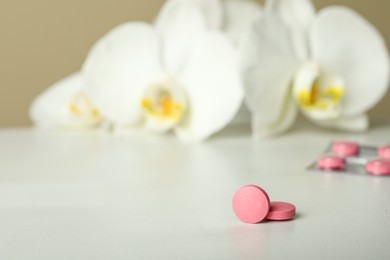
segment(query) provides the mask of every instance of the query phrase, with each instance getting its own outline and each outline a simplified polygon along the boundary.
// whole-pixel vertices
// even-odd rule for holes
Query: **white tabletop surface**
[[[95,259],[328,259],[390,259],[390,178],[334,174],[309,173],[304,168],[316,158],[331,140],[353,140],[369,144],[382,144],[390,141],[390,125],[378,124],[369,132],[364,134],[346,134],[321,130],[314,127],[301,127],[283,136],[270,140],[254,142],[246,131],[229,130],[202,144],[182,144],[172,137],[144,139],[127,136],[115,136],[98,133],[78,133],[48,132],[25,129],[0,129],[0,260],[25,259]],[[240,222],[232,211],[231,200],[235,191],[245,184],[258,184],[267,191],[272,200],[290,202],[296,204],[298,214],[296,220],[285,222],[270,222],[251,225]]]

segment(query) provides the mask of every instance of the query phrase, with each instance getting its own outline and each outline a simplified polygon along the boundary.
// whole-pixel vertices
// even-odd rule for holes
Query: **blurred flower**
[[[354,131],[361,131],[368,128],[368,120],[365,113],[383,97],[388,87],[389,75],[389,56],[383,39],[376,29],[357,13],[345,7],[329,7],[322,10],[316,15],[311,2],[307,0],[268,0],[263,15],[255,24],[242,47],[242,70],[247,96],[246,101],[252,113],[252,126],[255,137],[264,137],[281,133],[289,128],[294,123],[298,108],[310,120],[325,127]]]
[[[55,128],[59,127],[64,128],[89,128],[97,126],[101,123],[101,118],[100,114],[90,101],[83,91],[85,84],[80,73],[76,73],[56,83],[36,98],[32,104],[30,110],[30,117],[35,124],[40,127],[44,127]]]
[[[190,2],[198,7],[199,14],[204,16],[205,20],[205,25],[208,29],[220,31],[227,35],[236,47],[239,47],[242,41],[243,37],[249,30],[252,24],[258,19],[262,12],[261,6],[253,0],[168,0],[163,6],[155,21],[156,28],[165,35],[169,35],[170,31],[171,23],[181,20],[180,16],[185,16],[188,2]],[[240,109],[230,124],[231,125],[245,125],[250,124],[251,116],[244,102]],[[169,37],[164,41],[168,41],[171,39],[178,40],[174,37]],[[167,43],[167,45],[172,45],[171,43]],[[181,26],[185,27],[186,23]],[[175,15],[176,19],[172,19]]]
[[[243,97],[243,93],[238,70],[237,52],[231,42],[224,34],[214,31],[210,31],[204,15],[193,1],[183,1],[180,7],[170,11],[168,17],[157,19],[155,27],[144,23],[128,23],[120,26],[109,33],[94,46],[85,63],[82,72],[86,80],[86,92],[103,117],[110,121],[117,127],[135,129],[146,129],[150,131],[162,133],[173,129],[180,139],[195,141],[203,140],[225,127],[233,118],[240,107]]]
[[[203,130],[198,121],[202,119],[202,114],[207,112],[191,112],[193,102],[202,102],[203,96],[208,95],[205,99],[206,105],[209,98],[216,105],[225,102],[218,99],[230,94],[228,88],[225,92],[224,80],[216,79],[231,69],[236,60],[224,38],[218,34],[206,33],[207,30],[226,30],[236,43],[238,34],[244,32],[252,21],[259,15],[260,10],[259,5],[249,0],[171,0],[164,5],[155,23],[157,32],[161,34],[161,39],[151,39],[159,41],[165,50],[155,54],[165,57],[154,57],[155,61],[162,65],[160,69],[161,78],[156,79],[149,75],[142,75],[148,83],[142,100],[138,102],[145,117],[149,119],[145,121],[147,127],[162,132],[175,128],[184,139],[204,139],[224,126],[226,120],[224,116],[220,117],[220,122],[206,122],[208,130]],[[89,128],[99,126],[104,121],[101,113],[91,101],[90,94],[99,100],[93,86],[88,88],[88,95],[86,92],[87,82],[91,82],[100,90],[101,84],[95,84],[95,76],[92,69],[84,69],[92,78],[88,81],[84,72],[77,73],[66,78],[55,84],[35,99],[30,109],[30,117],[35,124],[42,127],[81,128]],[[220,62],[208,62],[209,57],[202,56],[202,61],[190,56],[202,51],[202,47],[208,49],[208,45],[216,45],[213,49],[218,47],[218,43],[224,49],[210,55],[210,58],[220,58],[219,55],[225,55]],[[109,35],[117,35],[132,38],[132,30],[122,29],[132,27],[138,33],[138,28],[148,34],[151,29],[144,24],[127,24]],[[207,74],[220,69],[216,67],[210,68],[199,63],[204,62],[211,66],[220,64],[225,59],[229,59],[226,69],[214,77],[209,78],[208,83],[202,83],[201,77],[209,77]],[[192,77],[196,77],[191,84],[203,84],[204,88],[195,91],[191,101],[186,92],[192,92],[179,85]],[[120,126],[126,120],[120,115],[115,115],[106,111],[109,120]],[[230,106],[225,110],[228,118],[236,109],[236,103],[230,104],[227,97],[225,106]],[[126,88],[121,89],[110,86],[108,92],[121,95],[121,91],[127,92]],[[115,40],[108,36],[96,45],[114,44]],[[96,60],[94,53],[110,56],[106,51],[92,51],[89,60]],[[235,71],[230,78],[234,80],[226,86],[238,85]],[[136,63],[143,63],[143,52],[148,51],[147,47],[140,52],[141,56],[133,57],[139,59]],[[202,39],[200,31],[204,31],[207,43],[201,43]],[[235,100],[239,100],[241,95],[237,87]],[[203,67],[197,76],[192,70],[198,70],[197,66]],[[213,88],[219,89],[217,98],[214,94]],[[117,70],[107,64],[106,70]],[[118,52],[127,52],[120,45]],[[203,116],[206,121],[212,119],[212,111],[209,118]],[[138,74],[131,81],[138,82]],[[111,100],[112,106],[116,106],[116,100]],[[223,83],[217,87],[207,85]],[[195,32],[197,42],[193,42],[193,37]],[[178,78],[184,78],[183,82],[178,82]],[[191,120],[187,119],[190,115],[195,118]],[[139,90],[129,89],[130,93]],[[134,42],[129,48],[138,44]],[[101,66],[95,64],[87,67]],[[148,68],[153,70],[155,64]],[[149,44],[154,47],[155,41]],[[113,66],[119,65],[113,61]],[[103,104],[104,112],[107,106]],[[245,10],[246,16],[241,15]],[[242,9],[239,13],[237,8]],[[129,102],[134,101],[129,98]],[[180,68],[184,71],[179,72]],[[132,87],[131,83],[128,88]]]
[[[191,2],[197,5],[200,11],[205,18],[205,24],[209,29],[222,31],[227,34],[230,39],[236,44],[239,44],[243,36],[249,29],[253,22],[257,20],[261,14],[261,6],[253,0],[168,0],[161,10],[156,20],[157,29],[164,32],[169,29],[171,21],[174,21],[171,16],[178,15],[176,16],[184,15],[187,2]]]

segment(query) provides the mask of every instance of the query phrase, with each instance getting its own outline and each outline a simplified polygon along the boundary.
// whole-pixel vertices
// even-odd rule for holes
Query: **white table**
[[[304,168],[317,157],[331,139],[347,139],[372,144],[379,144],[390,141],[390,125],[378,124],[367,134],[352,135],[320,130],[312,126],[299,127],[286,135],[270,140],[254,142],[246,131],[228,130],[205,143],[194,145],[178,143],[173,137],[143,139],[126,136],[113,136],[100,133],[79,133],[47,132],[25,129],[4,129],[0,131],[0,260],[25,259],[95,259],[328,259],[390,259],[390,178],[334,174],[307,173]],[[235,217],[231,205],[232,196],[239,187],[251,183],[261,185],[269,194],[271,199],[292,202],[297,206],[298,215],[295,220],[287,222],[272,222],[250,225],[242,223]]]

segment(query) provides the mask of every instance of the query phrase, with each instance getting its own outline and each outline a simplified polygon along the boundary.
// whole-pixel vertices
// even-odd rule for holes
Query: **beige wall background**
[[[0,127],[29,125],[28,111],[29,105],[33,98],[50,85],[58,80],[79,69],[89,49],[96,40],[116,25],[131,20],[151,21],[165,0],[35,0],[31,1],[21,0],[6,1],[0,0]],[[372,22],[384,35],[389,47],[390,39],[390,0],[313,0],[318,8],[330,5],[346,5],[356,10]],[[370,112],[372,117],[390,119],[390,93],[378,106]]]

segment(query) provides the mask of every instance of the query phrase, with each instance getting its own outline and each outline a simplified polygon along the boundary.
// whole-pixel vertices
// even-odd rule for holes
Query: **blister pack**
[[[366,145],[362,145],[352,142],[332,142],[321,156],[317,160],[308,167],[308,171],[343,173],[380,176],[390,176],[390,145],[386,145],[378,147]]]

